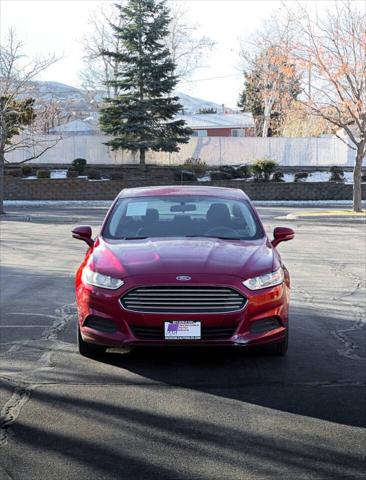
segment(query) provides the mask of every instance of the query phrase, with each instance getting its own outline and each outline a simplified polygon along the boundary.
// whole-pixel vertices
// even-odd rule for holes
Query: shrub
[[[236,170],[234,166],[226,165],[219,167],[219,171],[216,173],[224,173],[226,177],[231,179],[233,178],[237,178],[237,174]],[[214,172],[210,172],[210,174],[212,173]]]
[[[242,164],[244,165],[239,165],[238,167],[234,167],[236,168],[237,177],[235,178],[250,178],[252,175],[252,173],[250,165],[246,164]]]
[[[252,162],[251,169],[257,181],[269,181],[272,174],[276,169],[278,165],[276,161],[268,158],[262,158],[256,160]]]
[[[26,177],[32,175],[32,167],[30,166],[31,165],[25,164],[21,166],[22,176]]]
[[[250,166],[248,165],[241,165],[237,166],[233,165],[225,165],[219,167],[219,171],[224,173],[228,175],[229,176],[222,176],[225,178],[219,178],[222,179],[228,179],[245,178],[249,178],[251,175]]]
[[[94,180],[98,180],[101,179],[101,173],[96,169],[90,169],[88,173],[88,179]]]
[[[282,171],[276,171],[273,173],[272,180],[272,181],[277,182],[284,182],[284,175]]]
[[[124,173],[122,172],[114,172],[110,174],[109,177],[112,180],[123,180],[124,176]]]
[[[210,171],[209,173],[211,180],[215,181],[216,180],[225,180],[232,179],[232,178],[231,174],[224,171],[216,170],[218,171]]]
[[[74,178],[78,177],[79,173],[76,169],[72,168],[68,168],[67,173],[67,178]]]
[[[174,174],[175,181],[181,182],[184,181],[197,181],[197,177],[195,173],[191,171],[185,170],[176,170]]]
[[[72,161],[72,166],[79,174],[80,175],[84,173],[87,163],[87,162],[85,159],[81,158],[77,158]]]
[[[330,175],[329,181],[334,182],[344,182],[345,178],[344,177],[344,173],[343,169],[337,166],[332,166],[330,169],[331,177]]]
[[[294,176],[294,182],[300,182],[308,178],[309,174],[308,172],[296,172]]]
[[[36,175],[38,179],[41,179],[50,178],[50,171],[48,170],[44,170],[40,169],[39,171],[38,169]]]
[[[5,169],[5,174],[12,177],[20,177],[22,176],[22,172],[21,168],[15,168],[10,169]]]
[[[206,173],[207,169],[207,164],[199,158],[188,158],[183,165],[183,169],[186,170],[193,172],[198,177],[202,176]]]

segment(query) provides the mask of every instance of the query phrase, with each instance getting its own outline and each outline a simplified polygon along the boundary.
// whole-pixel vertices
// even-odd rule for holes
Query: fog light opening
[[[270,318],[266,318],[259,320],[253,322],[250,327],[250,332],[255,334],[262,333],[279,328],[281,325],[280,319],[277,317],[268,317]]]
[[[84,321],[84,326],[96,330],[108,333],[112,333],[116,332],[117,329],[115,324],[112,320],[101,317],[95,316],[96,315],[91,315]]]

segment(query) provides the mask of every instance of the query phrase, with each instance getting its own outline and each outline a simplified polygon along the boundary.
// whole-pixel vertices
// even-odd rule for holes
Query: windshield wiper
[[[184,237],[189,238],[214,238],[224,240],[244,240],[244,238],[238,237],[225,237],[210,235],[187,235]]]
[[[142,236],[139,236],[135,237],[122,237],[121,240],[137,240],[146,239],[150,237]]]

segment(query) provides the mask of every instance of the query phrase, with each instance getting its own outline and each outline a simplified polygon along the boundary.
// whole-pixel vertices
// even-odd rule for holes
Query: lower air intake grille
[[[92,315],[90,315],[86,320],[84,324],[84,326],[98,330],[104,332],[112,333],[116,331],[116,326],[112,320],[107,319],[100,317]]]
[[[203,340],[222,340],[231,338],[234,334],[237,326],[232,326],[230,327],[202,327],[201,338]],[[130,326],[133,333],[136,338],[150,340],[164,340],[164,327],[150,327]]]
[[[121,298],[121,303],[125,309],[132,311],[151,313],[222,313],[238,311],[242,309],[246,303],[246,298],[234,290],[226,287],[196,286],[173,286],[155,287],[141,287],[133,290]]]

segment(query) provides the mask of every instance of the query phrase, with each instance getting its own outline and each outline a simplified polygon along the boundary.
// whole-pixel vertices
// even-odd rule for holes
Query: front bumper
[[[158,275],[148,279],[137,276],[128,278],[120,289],[112,291],[86,285],[79,280],[76,291],[80,332],[84,341],[110,347],[159,346],[232,346],[241,347],[259,345],[280,341],[285,338],[288,322],[289,286],[285,283],[278,286],[254,292],[247,289],[242,285],[240,278],[229,276],[217,278],[206,275],[201,275],[196,279],[192,279],[192,286],[213,286],[228,287],[238,292],[247,298],[247,304],[239,311],[220,313],[144,313],[126,310],[120,302],[120,298],[135,288],[149,285],[162,286],[181,285],[176,279],[176,275]],[[226,333],[220,339],[220,335],[208,336],[199,340],[166,340],[162,338],[143,338],[138,333],[145,329],[150,330],[162,329],[165,321],[200,321],[203,329],[210,331],[223,329]],[[103,331],[99,328],[91,327],[87,325],[91,316],[104,320],[115,327],[112,331]],[[271,328],[266,330],[255,328],[259,325],[266,323],[266,319],[276,319]]]

